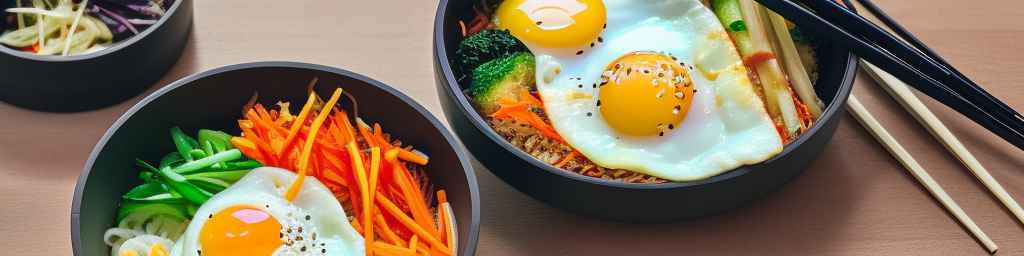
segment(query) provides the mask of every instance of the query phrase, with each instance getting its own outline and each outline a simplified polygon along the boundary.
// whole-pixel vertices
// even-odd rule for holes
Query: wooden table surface
[[[482,201],[482,226],[478,255],[714,255],[977,255],[985,252],[850,116],[844,116],[835,138],[808,170],[778,192],[744,207],[716,216],[663,225],[639,225],[608,222],[569,214],[545,205],[513,190],[476,163]],[[155,88],[192,73],[228,64],[267,60],[290,60],[330,65],[362,73],[391,85],[412,96],[438,117],[443,116],[435,91],[431,55],[431,30],[437,1],[404,0],[348,1],[198,0],[195,6],[195,29],[183,57]],[[142,96],[120,105],[87,113],[55,114],[28,111],[0,103],[0,235],[0,250],[9,255],[70,255],[69,215],[74,185],[90,150],[111,123]],[[1014,108],[1024,110],[1023,70],[1024,2],[1008,0],[989,0],[982,4],[948,0],[878,1],[883,7],[964,72]],[[1000,255],[1024,255],[1024,230],[949,153],[865,75],[858,76],[855,93],[1001,248]],[[925,102],[936,112],[1014,197],[1024,201],[1024,153],[929,98]]]

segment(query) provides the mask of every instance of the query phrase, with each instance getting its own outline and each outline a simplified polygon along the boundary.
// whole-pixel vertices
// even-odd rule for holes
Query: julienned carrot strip
[[[390,227],[387,222],[384,218],[383,215],[378,213],[379,214],[374,214],[374,221],[377,226],[381,227],[381,232],[384,238],[393,244],[403,247],[406,247],[406,242],[397,235]]]
[[[339,125],[346,133],[347,139],[350,140],[345,143],[350,142],[355,139],[356,133],[355,128],[348,117],[346,111],[339,111],[335,116],[340,121]],[[337,117],[340,116],[340,118]]]
[[[403,195],[407,205],[413,217],[420,226],[429,228],[430,234],[436,237],[438,236],[437,231],[432,223],[433,219],[430,215],[424,199],[425,198],[421,193],[417,185],[412,179],[407,170],[400,164],[393,164],[393,176]]]
[[[426,165],[430,158],[423,154],[418,151],[411,151],[403,149],[399,149],[397,157],[403,160],[420,165]]]
[[[231,137],[230,141],[234,147],[239,149],[243,154],[254,160],[261,162],[265,161],[263,156],[260,152],[257,146],[251,141],[245,138],[241,137]]]
[[[369,129],[368,125],[359,118],[356,119],[357,129],[358,129],[360,134],[363,138],[366,143],[371,147],[377,147],[377,145],[376,141],[373,136],[372,132]]]
[[[312,124],[303,148],[300,155],[297,173],[297,177],[287,191],[286,198],[290,203],[297,195],[304,181],[307,171],[311,151],[315,141],[316,136],[326,118],[328,117],[331,107],[324,107],[321,111]],[[325,106],[334,106],[339,99],[342,92],[342,88],[337,88],[328,101]]]
[[[377,188],[377,182],[380,165],[380,149],[374,146],[371,150],[370,170],[368,183],[369,191],[369,197],[375,197]],[[364,240],[367,241],[367,246],[374,241],[373,222],[373,218],[372,209],[375,209],[375,204],[373,200],[368,200],[369,202],[368,208],[371,209],[369,213],[363,216],[364,222],[364,226],[368,226],[367,231],[364,236]]]
[[[280,157],[286,155],[291,151],[299,130],[305,123],[307,117],[313,106],[316,97],[314,92],[310,92],[309,96],[305,104],[299,114],[292,122],[288,132],[287,136],[280,152],[274,152]]]
[[[243,135],[247,139],[255,144],[265,158],[265,162],[263,162],[264,165],[277,166],[278,162],[277,158],[273,156],[269,144],[266,143],[266,141],[262,140],[258,135],[252,128],[248,128],[240,125]]]
[[[416,250],[417,250],[418,242],[418,236],[414,235],[410,238],[409,245],[409,249]]]
[[[503,98],[499,100],[500,109],[490,115],[493,118],[506,119],[510,118],[517,121],[528,123],[542,134],[549,138],[561,141],[563,140],[553,128],[536,114],[530,111],[530,103],[524,102],[517,102],[509,100]]]
[[[415,256],[416,254],[415,250],[413,250],[381,242],[374,242],[371,246],[378,254],[400,256]]]
[[[419,236],[426,240],[430,246],[441,248],[441,251],[445,253],[444,255],[450,255],[450,252],[447,247],[425,229],[418,224],[413,219],[408,216],[392,202],[382,195],[378,194],[376,197],[376,201],[389,213],[394,217],[402,224]]]
[[[370,214],[369,201],[371,199],[369,196],[367,182],[367,176],[362,161],[362,157],[357,148],[355,141],[350,141],[347,147],[356,181],[359,187],[362,203],[362,214]]]
[[[396,163],[400,148],[393,148],[384,153],[384,158],[385,160],[390,163]]]
[[[568,154],[565,157],[553,166],[560,168],[566,164],[574,159],[577,155],[578,154],[574,151],[572,151]]]
[[[436,192],[437,198],[437,210],[438,228],[441,240],[445,242],[450,248],[452,243],[448,241],[448,223],[446,215],[444,214],[442,205],[447,202],[447,198],[445,190],[441,189]]]

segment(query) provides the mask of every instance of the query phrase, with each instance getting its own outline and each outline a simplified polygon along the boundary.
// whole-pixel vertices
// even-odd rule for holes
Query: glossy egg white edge
[[[215,195],[200,207],[183,235],[176,243],[173,251],[175,256],[186,255],[198,256],[199,243],[198,238],[207,217],[232,206],[249,206],[264,210],[281,223],[288,219],[289,202],[284,198],[284,192],[297,176],[296,174],[284,169],[272,167],[260,167],[253,170],[237,182],[223,191]],[[365,251],[363,239],[349,223],[343,208],[327,187],[314,178],[306,177],[299,193],[290,205],[305,211],[311,218],[309,225],[315,227],[318,233],[318,241],[325,243],[329,255],[364,255]]]
[[[674,181],[686,181],[704,179],[744,165],[761,162],[782,151],[783,143],[747,75],[747,71],[727,34],[713,13],[698,0],[633,1],[613,0],[606,1],[608,13],[608,27],[602,35],[604,43],[585,49],[585,54],[576,54],[576,49],[546,49],[525,43],[537,57],[537,76],[538,90],[545,103],[545,110],[553,126],[564,139],[578,151],[602,167],[631,170]],[[607,64],[627,53],[648,51],[668,53],[694,68],[689,71],[698,91],[687,115],[678,128],[661,137],[632,137],[619,134],[605,123],[594,103],[600,90],[593,88]]]

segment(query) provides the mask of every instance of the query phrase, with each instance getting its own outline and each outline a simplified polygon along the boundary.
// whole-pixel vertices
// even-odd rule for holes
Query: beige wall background
[[[804,174],[771,196],[734,211],[700,219],[660,225],[638,225],[608,222],[564,213],[518,193],[477,164],[482,200],[482,230],[478,249],[479,255],[711,255],[977,255],[985,252],[851,117],[845,115],[834,140]],[[228,64],[267,60],[303,61],[345,68],[381,80],[412,96],[439,117],[443,117],[434,87],[431,53],[432,22],[438,1],[398,0],[354,1],[328,0],[279,1],[265,0],[196,0],[195,29],[183,57],[154,89],[189,74]],[[100,111],[72,114],[37,113],[0,104],[0,234],[0,249],[7,255],[70,255],[69,214],[74,184],[90,150],[108,126],[140,97]],[[1017,109],[1024,110],[1023,70],[1024,2],[1007,0],[969,1],[878,1],[883,7],[972,78]],[[997,243],[1002,255],[1024,255],[1024,226],[1017,224],[967,171],[866,76],[858,76],[855,93]],[[1024,153],[952,111],[928,99],[928,103],[1018,201],[1024,199]]]

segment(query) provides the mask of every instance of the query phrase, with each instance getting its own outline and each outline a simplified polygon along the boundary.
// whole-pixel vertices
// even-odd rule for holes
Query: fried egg
[[[537,91],[543,100],[545,111],[553,127],[568,144],[600,166],[635,171],[674,181],[685,181],[703,179],[741,166],[765,160],[782,151],[783,143],[747,75],[747,71],[730,39],[714,14],[698,0],[635,1],[631,0],[510,0],[502,3],[497,10],[495,23],[522,41],[536,57]]]
[[[171,255],[361,255],[365,254],[363,239],[350,224],[341,205],[324,185],[315,179],[305,179],[300,191],[293,202],[288,202],[283,195],[297,175],[287,170],[269,167],[262,167],[253,170],[236,183],[214,196],[200,207],[183,235],[176,244]]]

